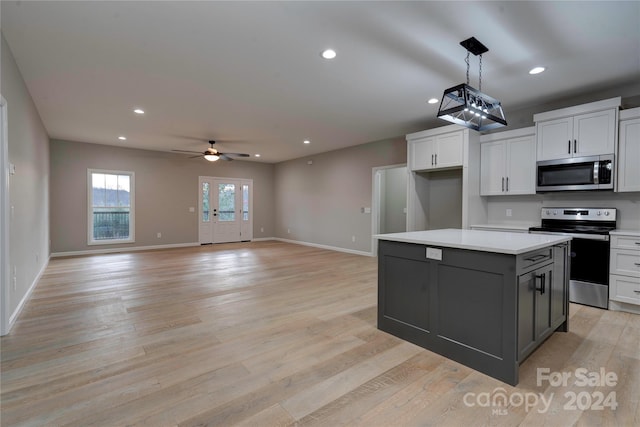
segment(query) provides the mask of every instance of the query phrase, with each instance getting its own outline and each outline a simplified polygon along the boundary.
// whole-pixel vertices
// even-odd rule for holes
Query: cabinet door
[[[522,361],[546,336],[551,330],[551,296],[550,287],[553,277],[553,264],[548,264],[528,273],[523,274],[518,277],[518,355],[519,361]]]
[[[480,166],[481,170],[480,185],[480,194],[484,196],[504,194],[505,188],[506,170],[505,172],[506,143],[503,141],[489,142],[481,144],[481,153]]]
[[[532,135],[510,140],[508,142],[506,154],[506,176],[508,179],[505,184],[505,190],[509,195],[535,194],[536,164],[536,156],[535,137]]]
[[[565,118],[545,121],[536,123],[537,147],[537,160],[549,160],[567,158],[572,157],[573,151],[573,118],[569,117]]]
[[[436,136],[435,165],[436,168],[454,167],[463,165],[463,142],[464,140],[463,131],[458,131],[447,134]]]
[[[617,156],[618,168],[618,183],[617,192],[640,191],[640,169],[638,166],[638,159],[640,159],[640,118],[629,120],[624,120],[620,122],[619,137],[619,155]]]
[[[431,137],[413,141],[410,142],[410,165],[412,171],[430,169],[434,167],[435,161],[435,137]]]
[[[615,138],[616,110],[612,109],[598,112],[585,114],[574,117],[573,132],[574,146],[572,147],[573,157],[608,154],[614,154],[615,150]]]

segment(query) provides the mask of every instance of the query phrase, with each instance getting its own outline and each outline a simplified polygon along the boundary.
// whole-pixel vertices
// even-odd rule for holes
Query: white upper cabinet
[[[407,139],[408,143],[408,163],[412,171],[435,170],[463,166],[464,154],[464,139],[463,130],[455,130],[444,133],[432,135],[421,135],[425,132],[409,135]]]
[[[536,123],[537,160],[548,160],[608,154],[614,154],[616,150],[618,115],[621,97],[533,115]]]
[[[640,107],[628,110],[624,110],[620,112],[619,134],[619,153],[617,157],[618,167],[618,181],[617,192],[627,192],[640,191]]]
[[[536,162],[535,127],[528,128],[485,135],[481,137],[480,180],[480,196],[503,195],[512,195],[535,194],[535,172]]]

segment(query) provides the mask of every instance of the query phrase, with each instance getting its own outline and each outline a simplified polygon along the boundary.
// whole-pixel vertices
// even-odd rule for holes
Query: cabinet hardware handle
[[[541,254],[528,258],[523,259],[526,261],[536,262],[547,257],[547,255]]]
[[[572,153],[571,152],[571,142],[569,139],[568,144],[568,154]]]
[[[507,177],[506,180],[506,190],[508,193],[509,189],[509,177]]]
[[[637,245],[640,245],[640,242],[633,242]]]
[[[574,139],[574,153],[578,152],[577,151],[577,141],[578,140]]]
[[[637,266],[640,266],[640,263],[633,263]]]
[[[541,295],[543,295],[545,293],[546,281],[546,273],[544,273],[540,275],[536,275],[535,278],[537,278],[541,279],[541,287],[539,288],[535,288],[538,292],[539,290]]]
[[[433,167],[434,163],[434,156],[432,153],[431,160],[431,164]]]
[[[640,294],[640,290],[635,290],[632,292],[639,294]]]
[[[506,191],[505,190],[505,179],[506,178],[502,177],[502,192]]]
[[[435,155],[435,163],[437,166],[437,152]]]

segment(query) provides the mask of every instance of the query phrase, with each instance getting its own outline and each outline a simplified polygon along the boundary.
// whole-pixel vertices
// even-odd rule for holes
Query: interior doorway
[[[407,196],[407,170],[406,165],[391,165],[393,166],[377,167],[373,168],[373,173],[372,218],[372,235],[400,232],[406,231]],[[377,239],[372,239],[372,254],[377,256]]]
[[[199,243],[204,244],[249,241],[253,239],[253,216],[252,212],[253,200],[253,181],[249,179],[225,178],[200,176],[199,181],[199,213],[198,217],[199,225]]]

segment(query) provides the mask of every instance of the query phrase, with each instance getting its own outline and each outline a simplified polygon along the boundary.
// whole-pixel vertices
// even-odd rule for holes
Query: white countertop
[[[608,234],[613,235],[627,235],[636,237],[640,237],[640,230],[634,230],[626,229],[628,230],[622,229],[617,229],[612,231]]]
[[[539,222],[538,224],[531,223],[525,224],[475,224],[470,226],[471,229],[477,228],[478,229],[488,229],[503,230],[507,231],[512,230],[517,230],[519,231],[528,232],[529,228],[536,226],[540,226]]]
[[[373,235],[376,239],[401,242],[480,251],[500,253],[516,255],[550,246],[571,240],[571,237],[565,236],[541,234],[531,234],[512,232],[452,229],[442,229],[438,230],[419,231]]]

